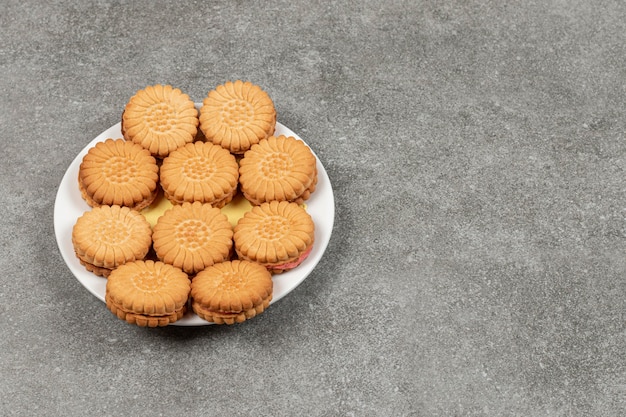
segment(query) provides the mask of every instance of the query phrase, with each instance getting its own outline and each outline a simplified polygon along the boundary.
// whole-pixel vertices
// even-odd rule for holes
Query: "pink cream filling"
[[[290,262],[282,264],[269,266],[269,268],[273,269],[274,270],[281,270],[292,269],[296,267],[306,259],[312,251],[313,245],[311,245],[308,249],[303,252],[297,260]]]

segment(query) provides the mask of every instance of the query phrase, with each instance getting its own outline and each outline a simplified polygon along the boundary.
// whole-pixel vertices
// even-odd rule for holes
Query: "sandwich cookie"
[[[277,137],[272,136],[267,139],[261,141],[246,152],[240,162],[239,177],[240,187],[244,196],[253,204],[258,205],[264,202],[276,200],[296,202],[300,204],[309,198],[316,188],[317,176],[316,158],[310,149],[304,142],[293,137],[287,137],[282,135]]]
[[[242,154],[255,144],[273,134],[275,129],[276,121],[276,112],[273,102],[267,93],[258,86],[248,82],[238,80],[234,82],[227,82],[210,91],[205,99],[199,113],[200,129],[208,141],[221,146],[234,154]]]
[[[196,275],[191,284],[191,305],[194,312],[200,317],[210,322],[218,324],[229,324],[240,323],[261,313],[269,306],[273,293],[273,282],[270,273],[261,265],[247,261],[234,260],[217,264],[207,268]]]
[[[77,219],[72,231],[72,242],[77,257],[82,265],[89,271],[101,276],[108,277],[114,269],[128,262],[144,259],[150,250],[152,229],[145,217],[138,212],[127,207],[113,206],[100,206],[86,212]]]
[[[190,290],[190,280],[186,274],[179,269],[165,263],[149,261],[137,261],[125,264],[112,272],[106,283],[105,301],[108,309],[119,318],[133,324],[143,327],[152,327],[165,326],[175,322],[183,317],[186,311]]]
[[[174,151],[164,159],[160,171],[160,181],[165,197],[174,204],[197,201],[210,204],[215,207],[221,208],[232,200],[237,191],[238,181],[238,164],[234,156],[221,146],[206,142],[194,142]]]
[[[79,189],[83,198],[90,206],[95,207],[102,205],[121,205],[140,210],[150,205],[157,195],[158,171],[158,166],[156,161],[147,150],[136,144],[120,139],[113,139],[109,138],[90,148],[80,164],[78,177]]]
[[[232,239],[233,233],[231,224],[226,215],[219,209],[208,204],[196,202],[175,205],[159,217],[153,229],[153,247],[157,257],[161,261],[179,268],[189,275],[193,275],[207,267],[230,259],[233,243]]]
[[[138,91],[130,99],[124,109],[122,116],[121,130],[125,139],[138,144],[150,151],[153,156],[160,158],[164,158],[172,151],[191,142],[195,139],[199,122],[197,109],[187,94],[182,93],[181,90],[168,85],[152,85]]]
[[[302,263],[311,252],[314,241],[314,222],[305,209],[296,203],[273,201],[255,206],[240,219],[234,229],[234,240],[235,250],[239,259],[247,260],[261,264],[274,274],[281,273],[293,269]]]

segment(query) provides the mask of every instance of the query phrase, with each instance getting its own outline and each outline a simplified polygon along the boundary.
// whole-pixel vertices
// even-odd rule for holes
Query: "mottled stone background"
[[[0,119],[2,134],[0,245],[0,415],[274,416],[626,416],[626,142],[626,4],[623,0],[449,1],[226,1],[44,2],[4,0],[0,6]],[[118,320],[70,274],[57,248],[53,226],[53,208],[58,185],[71,161],[95,136],[119,121],[123,105],[136,90],[155,83],[173,84],[199,102],[217,83],[242,78],[264,86],[276,103],[278,119],[311,145],[329,173],[336,202],[335,226],[327,252],[313,273],[293,292],[257,318],[239,326],[141,329]]]

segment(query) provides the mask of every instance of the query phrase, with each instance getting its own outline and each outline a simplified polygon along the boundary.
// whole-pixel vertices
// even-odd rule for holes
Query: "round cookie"
[[[296,202],[300,204],[309,198],[311,194],[315,190],[317,182],[317,174],[316,159],[309,147],[303,142],[295,138],[282,135],[277,137],[272,136],[260,142],[249,150],[240,161],[239,178],[240,186],[244,195],[251,203],[256,205],[272,200]]]
[[[232,227],[226,215],[222,213],[220,209],[198,202],[175,205],[158,218],[153,230],[153,248],[159,260],[177,267],[192,275],[216,263],[228,260],[232,252]]]
[[[190,281],[187,275],[179,269],[165,263],[149,261],[137,261],[125,264],[114,270],[107,280],[105,296],[106,305],[113,314],[129,323],[144,327],[154,327],[168,325],[182,318],[185,313],[190,291]]]
[[[160,182],[166,198],[175,204],[198,201],[204,203],[209,203],[215,207],[221,208],[232,200],[237,191],[238,181],[238,163],[232,154],[220,146],[205,142],[194,142],[174,151],[164,159],[160,171]]]
[[[140,210],[150,205],[157,195],[158,167],[156,160],[145,149],[138,145],[121,139],[114,139],[108,138],[89,149],[80,164],[78,177],[79,189],[83,198],[90,206],[95,207],[102,205],[121,205]]]
[[[128,262],[144,259],[148,253],[152,242],[151,237],[152,231],[150,225],[143,215],[138,212],[127,207],[113,206],[100,206],[86,212],[77,219],[72,231],[72,242],[77,257],[82,265],[88,270],[100,276],[108,277],[112,270]]]
[[[273,134],[275,129],[276,121],[276,112],[273,102],[267,93],[258,86],[248,82],[238,80],[234,82],[227,82],[210,91],[205,99],[199,113],[200,129],[208,141],[221,146],[234,154],[242,154],[255,144]]]
[[[194,140],[198,129],[198,113],[192,100],[180,90],[169,85],[152,85],[138,91],[130,99],[126,105],[122,114],[121,130],[125,139],[138,144],[150,151],[153,156],[160,158],[164,158],[172,151]]]
[[[247,261],[234,260],[217,264],[207,268],[196,275],[191,284],[191,305],[194,312],[200,317],[210,322],[218,324],[229,324],[240,323],[261,313],[269,306],[273,293],[273,282],[270,273],[261,265]]]
[[[261,264],[274,274],[284,272],[292,269],[301,264],[311,252],[314,241],[314,224],[312,219],[305,209],[296,203],[273,201],[255,206],[240,219],[234,229],[234,240],[235,250],[239,258]]]

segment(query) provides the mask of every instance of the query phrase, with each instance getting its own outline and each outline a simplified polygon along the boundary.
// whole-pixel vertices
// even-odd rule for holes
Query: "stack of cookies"
[[[105,299],[108,308],[119,318],[136,325],[152,327],[168,325],[180,319],[189,308],[205,320],[220,324],[240,323],[263,312],[270,304],[273,290],[272,275],[296,268],[312,252],[315,224],[303,205],[317,185],[316,158],[305,143],[293,137],[275,136],[276,112],[270,96],[258,86],[248,82],[236,81],[223,83],[209,92],[198,110],[187,95],[168,85],[147,86],[131,97],[122,112],[121,139],[110,138],[89,149],[79,168],[78,185],[82,197],[92,209],[81,216],[73,227],[72,240],[77,257],[87,270],[107,279]],[[233,226],[223,211],[238,193],[249,202],[251,207]],[[167,199],[171,205],[151,226],[141,212],[160,198]]]

